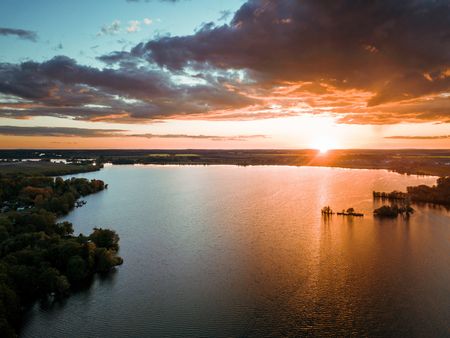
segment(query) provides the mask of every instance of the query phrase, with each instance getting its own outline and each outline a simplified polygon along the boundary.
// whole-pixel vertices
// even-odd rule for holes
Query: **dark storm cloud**
[[[26,30],[20,29],[14,29],[10,28],[0,27],[0,36],[5,36],[10,35],[20,37],[18,38],[29,40],[35,42],[37,41],[37,33],[33,31]]]

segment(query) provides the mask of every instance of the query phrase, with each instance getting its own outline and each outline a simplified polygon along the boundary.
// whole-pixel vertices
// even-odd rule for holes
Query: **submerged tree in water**
[[[414,212],[414,210],[409,204],[398,207],[400,206],[396,205],[390,206],[385,205],[379,208],[374,210],[374,215],[378,217],[396,218],[400,214],[408,217],[410,214]]]

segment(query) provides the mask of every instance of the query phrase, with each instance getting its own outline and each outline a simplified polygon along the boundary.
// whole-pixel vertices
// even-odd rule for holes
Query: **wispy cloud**
[[[113,129],[96,129],[80,128],[58,127],[33,127],[11,126],[0,126],[0,135],[13,136],[33,136],[56,137],[108,137],[117,136],[117,134],[125,130]]]
[[[129,24],[126,30],[127,30],[128,33],[132,33],[136,32],[140,30],[140,21],[136,20],[132,20],[128,22],[130,23]]]
[[[267,135],[233,135],[229,136],[207,135],[199,135],[177,134],[152,134],[146,133],[148,134],[134,134],[129,136],[137,137],[154,138],[168,138],[175,139],[179,138],[186,139],[206,139],[214,141],[246,141],[250,139],[256,139],[267,138]]]
[[[122,30],[121,21],[119,20],[115,20],[110,24],[102,26],[100,30],[97,34],[97,36],[108,35],[115,35],[121,32]],[[137,20],[133,20],[129,21],[127,26],[126,27],[125,26],[123,31],[125,31],[129,33],[133,33],[137,32],[141,30],[141,23],[147,26],[153,24],[153,20],[149,18],[145,18],[141,21]]]
[[[110,24],[102,26],[99,33],[97,34],[98,36],[103,35],[114,35],[120,32],[121,27],[121,23],[119,20],[115,20]]]
[[[80,137],[84,138],[97,137],[101,138],[110,137],[123,137],[144,138],[151,139],[155,138],[174,139],[206,139],[214,141],[246,141],[250,139],[268,138],[264,135],[196,135],[182,134],[154,134],[150,133],[138,134],[130,134],[129,131],[120,129],[101,129],[81,128],[59,127],[41,127],[5,126],[0,126],[0,135],[8,136],[45,137]]]
[[[450,139],[450,135],[445,135],[427,136],[404,136],[398,135],[400,136],[388,136],[384,138],[389,139],[396,139],[415,140],[431,140],[446,139]]]
[[[6,36],[10,35],[11,36],[15,36],[19,38],[36,42],[38,37],[36,32],[27,30],[10,28],[0,27],[0,36]]]
[[[226,21],[232,14],[233,13],[229,10],[224,10],[220,11],[220,15],[218,19],[218,21]]]

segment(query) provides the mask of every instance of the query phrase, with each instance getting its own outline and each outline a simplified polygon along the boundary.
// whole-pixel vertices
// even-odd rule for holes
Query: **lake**
[[[401,175],[381,170],[355,170],[332,168],[266,166],[248,167],[226,166],[109,166],[100,171],[75,176],[101,179],[110,185],[107,190],[85,198],[88,204],[71,212],[65,219],[74,223],[75,232],[87,234],[96,226],[112,228],[120,234],[120,253],[125,263],[107,277],[97,277],[90,289],[76,293],[62,303],[35,306],[28,315],[20,337],[183,337],[352,336],[444,337],[450,334],[450,213],[442,208],[415,206],[416,211],[409,219],[379,220],[372,217],[372,210],[381,204],[372,200],[372,191],[404,190],[409,185],[434,184],[436,178]],[[352,207],[366,214],[363,218],[336,216],[323,219],[319,210],[326,204],[337,210]]]

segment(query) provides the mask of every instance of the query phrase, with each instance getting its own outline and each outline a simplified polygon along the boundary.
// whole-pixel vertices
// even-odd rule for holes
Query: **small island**
[[[337,215],[347,216],[362,217],[365,215],[363,213],[359,213],[354,210],[354,208],[349,208],[346,210],[342,210],[341,212],[337,212]]]
[[[374,210],[374,214],[376,217],[385,218],[395,218],[399,216],[400,215],[408,217],[408,216],[414,212],[414,209],[409,205],[401,206],[395,205],[391,206],[385,205]]]
[[[336,212],[337,215],[346,216],[363,217],[365,215],[362,213],[355,212],[355,209],[353,208],[349,208],[347,209],[345,211],[345,209],[340,212]],[[330,206],[326,206],[321,209],[321,211],[322,215],[326,216],[335,214],[335,212],[332,210]]]
[[[329,215],[333,215],[334,213],[334,212],[331,208],[330,206],[326,206],[321,209],[321,211],[322,215],[326,215],[325,216]]]

